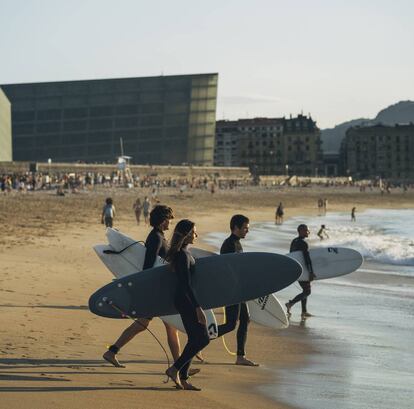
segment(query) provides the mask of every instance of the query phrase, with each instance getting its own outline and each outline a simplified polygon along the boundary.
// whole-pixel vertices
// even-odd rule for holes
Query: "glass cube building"
[[[13,161],[45,161],[50,158],[55,162],[112,162],[121,154],[120,141],[122,137],[124,155],[132,157],[131,164],[178,164],[213,165],[218,74],[206,74],[56,82],[0,85],[11,104],[12,122]]]

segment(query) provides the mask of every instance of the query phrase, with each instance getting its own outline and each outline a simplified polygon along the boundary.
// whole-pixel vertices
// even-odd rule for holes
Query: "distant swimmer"
[[[247,339],[248,326],[250,321],[250,318],[247,304],[244,302],[238,304],[227,306],[225,308],[226,322],[223,324],[218,326],[218,338],[236,329],[237,321],[239,321],[239,326],[237,332],[237,356],[235,364],[237,365],[252,366],[258,366],[258,364],[250,360],[245,357],[245,347]],[[236,253],[242,253],[243,249],[239,239],[245,238],[249,230],[249,220],[246,216],[238,214],[232,217],[230,223],[231,234],[223,243],[219,254]]]
[[[202,390],[188,382],[190,366],[194,357],[204,348],[209,344],[209,338],[206,323],[206,316],[197,299],[193,289],[192,282],[196,263],[187,247],[194,242],[197,236],[195,224],[191,220],[183,219],[177,223],[171,241],[171,245],[166,257],[166,259],[170,264],[172,270],[172,274],[176,274],[178,283],[176,289],[174,300],[174,304],[180,315],[187,333],[188,339],[187,343],[182,353],[179,357],[174,359],[174,364],[166,370],[166,375],[172,379],[178,389],[182,389],[196,391]]]
[[[275,215],[275,224],[278,225],[282,224],[283,223],[284,209],[282,202],[280,202],[276,210]]]
[[[113,221],[115,217],[115,206],[113,205],[113,201],[110,197],[105,200],[105,204],[102,211],[101,219],[101,223],[106,225],[104,226],[106,227],[113,227]]]
[[[355,214],[356,210],[356,207],[353,207],[351,211],[351,220],[352,222],[356,222],[356,218]]]
[[[329,236],[326,231],[327,230],[325,225],[321,225],[321,227],[318,232],[317,235],[320,239],[321,240],[326,239],[324,238],[329,239]]]
[[[298,235],[291,243],[290,252],[302,251],[306,265],[310,274],[310,281],[298,281],[303,291],[294,298],[287,303],[285,305],[287,309],[287,314],[290,315],[291,313],[291,308],[299,301],[301,301],[302,311],[302,319],[313,316],[307,310],[307,299],[311,294],[311,282],[315,277],[313,270],[312,264],[309,253],[308,245],[304,239],[309,236],[310,232],[306,224],[302,224],[297,227]]]
[[[163,232],[169,229],[170,220],[174,218],[173,212],[170,207],[163,205],[157,205],[152,210],[150,216],[150,223],[153,228],[149,234],[145,242],[146,250],[143,268],[145,270],[153,267],[158,255],[164,259],[167,255],[168,247],[167,241]],[[122,347],[132,340],[138,334],[146,329],[152,319],[152,317],[138,319],[126,329],[123,332],[115,343],[110,346],[108,350],[104,353],[103,358],[116,367],[123,367],[119,362],[116,356]],[[167,339],[173,358],[177,359],[180,354],[180,345],[179,341],[178,330],[164,322],[167,334]]]

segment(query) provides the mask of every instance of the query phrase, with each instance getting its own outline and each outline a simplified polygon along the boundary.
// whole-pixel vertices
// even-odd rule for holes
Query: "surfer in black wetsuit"
[[[196,355],[200,351],[209,344],[209,338],[206,325],[206,317],[204,312],[198,302],[192,286],[192,276],[194,272],[195,261],[187,248],[188,244],[192,244],[197,236],[195,224],[187,218],[177,223],[171,242],[171,246],[166,258],[170,264],[173,271],[177,276],[177,286],[175,294],[174,303],[176,308],[180,314],[188,337],[188,341],[181,355],[166,372],[167,376],[172,379],[178,389],[193,390],[197,391],[201,390],[188,382],[189,370],[192,360]]]
[[[153,228],[149,234],[145,242],[146,250],[143,269],[152,268],[158,256],[165,259],[168,249],[168,244],[163,232],[169,229],[170,220],[174,218],[172,209],[164,205],[156,205],[150,214],[150,223]],[[112,364],[117,367],[123,367],[119,362],[116,356],[120,349],[135,337],[139,333],[145,330],[148,326],[152,318],[139,318],[125,330],[114,344],[110,346],[108,350],[104,353],[103,358]],[[167,334],[168,343],[173,357],[176,360],[180,354],[180,345],[179,341],[178,330],[164,322]]]
[[[290,317],[291,312],[290,311],[294,304],[301,300],[302,312],[302,318],[304,319],[313,315],[307,312],[307,299],[311,293],[311,282],[315,277],[313,270],[312,264],[309,253],[308,246],[305,240],[309,235],[310,232],[306,224],[302,224],[297,227],[298,235],[291,243],[290,252],[298,251],[302,251],[307,268],[309,272],[309,281],[298,281],[303,291],[294,298],[287,303],[285,305],[287,309],[287,313]]]
[[[229,332],[233,331],[236,327],[238,320],[239,322],[239,326],[237,332],[237,352],[236,365],[253,366],[257,366],[259,365],[245,357],[245,347],[247,339],[248,326],[250,321],[250,318],[247,304],[244,302],[234,305],[226,306],[225,309],[226,322],[223,324],[218,326],[218,337],[222,336]],[[245,238],[249,230],[249,220],[246,216],[240,215],[234,215],[231,219],[230,223],[231,235],[224,241],[220,250],[220,254],[235,253],[242,253],[243,249],[239,239]]]

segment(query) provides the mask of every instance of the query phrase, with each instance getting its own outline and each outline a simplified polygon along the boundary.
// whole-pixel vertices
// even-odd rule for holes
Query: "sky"
[[[258,117],[278,117],[310,113],[321,129],[328,128],[345,121],[362,117],[372,118],[382,109],[401,100],[414,100],[414,2],[410,0],[253,0],[173,0],[0,0],[0,84],[204,73],[219,72],[217,119],[232,119]]]

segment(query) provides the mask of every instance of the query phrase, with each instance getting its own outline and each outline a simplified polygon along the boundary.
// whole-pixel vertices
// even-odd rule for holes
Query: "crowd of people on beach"
[[[148,188],[152,189],[173,188],[179,189],[180,193],[184,193],[187,190],[207,190],[213,194],[215,193],[216,189],[232,189],[251,185],[250,179],[240,179],[217,177],[209,175],[193,177],[165,177],[150,175],[132,175],[129,183],[124,183],[124,179],[122,173],[117,170],[108,174],[97,172],[65,172],[67,173],[56,172],[52,173],[32,172],[8,173],[0,174],[0,192],[7,194],[13,192],[28,192],[50,190],[56,190],[58,195],[62,195],[66,193],[77,193],[81,191],[102,187],[109,188],[125,187],[132,188]]]
[[[305,178],[297,178],[296,184],[284,183],[285,179],[278,183],[271,183],[263,182],[258,178],[234,178],[207,174],[202,176],[186,177],[173,177],[145,174],[131,174],[128,184],[122,172],[115,170],[107,173],[99,172],[60,172],[56,171],[46,172],[13,172],[0,174],[0,193],[44,191],[49,190],[55,190],[59,196],[69,193],[76,193],[101,187],[110,188],[120,187],[158,189],[165,188],[177,188],[181,194],[189,190],[207,190],[213,194],[218,190],[223,190],[259,186],[266,189],[271,188],[283,189],[289,186],[294,187],[309,187],[314,186],[330,188],[335,187],[358,187],[360,192],[373,191],[378,191],[382,194],[389,194],[395,189],[402,189],[404,193],[410,189],[414,189],[414,184],[401,183],[395,184],[384,181],[339,181],[335,179],[320,178],[312,181]],[[321,199],[320,212],[326,210],[326,199]]]

